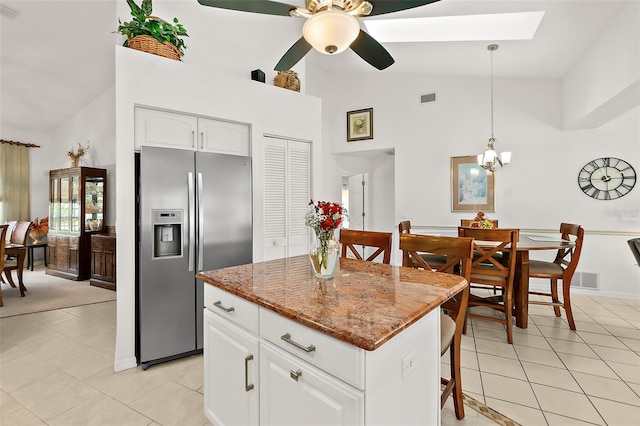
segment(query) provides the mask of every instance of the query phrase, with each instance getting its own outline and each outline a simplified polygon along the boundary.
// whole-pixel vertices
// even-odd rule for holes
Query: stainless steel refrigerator
[[[252,262],[252,208],[251,159],[248,157],[143,146],[137,160],[137,230],[136,337],[136,352],[139,364],[145,369],[154,364],[200,352],[203,346],[203,283],[195,279],[195,274],[202,271],[244,264]]]

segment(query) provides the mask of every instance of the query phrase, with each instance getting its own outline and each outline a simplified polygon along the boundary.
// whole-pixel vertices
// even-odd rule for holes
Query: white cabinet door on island
[[[339,380],[267,342],[262,342],[260,349],[260,425],[320,425],[353,426],[364,425],[364,394],[347,385]]]
[[[258,376],[259,348],[258,337],[236,326],[205,308],[204,319],[205,324],[204,333],[204,350],[207,354],[204,367],[205,373],[205,413],[214,425],[245,425],[250,426],[259,424],[259,391],[257,387]]]

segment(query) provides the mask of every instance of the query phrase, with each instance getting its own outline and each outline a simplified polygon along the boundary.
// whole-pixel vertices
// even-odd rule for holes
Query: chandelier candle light
[[[305,217],[305,225],[313,229],[314,235],[310,249],[310,260],[317,278],[325,279],[329,279],[333,278],[334,271],[336,266],[339,254],[339,244],[335,239],[334,232],[341,224],[346,214],[346,210],[338,203],[319,201],[316,204],[312,199],[309,204],[310,208]]]
[[[494,106],[493,71],[493,52],[499,48],[498,44],[491,44],[486,48],[490,51],[491,61],[491,136],[483,154],[477,155],[478,164],[483,168],[493,173],[498,168],[509,163],[511,158],[511,152],[504,152],[499,154],[495,151],[494,146],[495,141],[494,134]]]

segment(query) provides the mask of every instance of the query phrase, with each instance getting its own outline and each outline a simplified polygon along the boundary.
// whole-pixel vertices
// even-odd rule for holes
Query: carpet
[[[5,283],[1,283],[4,306],[0,308],[0,318],[45,311],[115,300],[117,292],[99,287],[91,286],[88,281],[74,281],[56,277],[50,275],[46,275],[44,266],[40,265],[33,271],[25,270],[23,274],[23,281],[26,288],[25,297],[21,297],[18,288],[13,288]],[[13,276],[17,285],[17,278],[14,271]]]

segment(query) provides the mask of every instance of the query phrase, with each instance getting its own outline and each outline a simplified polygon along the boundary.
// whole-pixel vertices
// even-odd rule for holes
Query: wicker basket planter
[[[148,35],[139,35],[129,39],[128,38],[127,45],[130,48],[141,51],[176,60],[180,60],[181,55],[176,46],[168,42],[161,43],[153,37]]]

